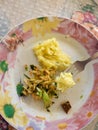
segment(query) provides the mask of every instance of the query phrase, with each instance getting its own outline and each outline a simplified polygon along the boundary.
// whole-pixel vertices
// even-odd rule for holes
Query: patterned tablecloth
[[[43,16],[55,16],[66,17],[74,20],[85,26],[88,29],[98,38],[98,0],[16,0],[18,1],[12,0],[0,0],[0,38],[1,38],[12,28],[18,24],[19,24],[29,19],[38,17]],[[12,128],[0,115],[0,130],[14,130],[14,128]],[[98,130],[98,115],[95,120],[94,120],[86,127],[82,130]]]

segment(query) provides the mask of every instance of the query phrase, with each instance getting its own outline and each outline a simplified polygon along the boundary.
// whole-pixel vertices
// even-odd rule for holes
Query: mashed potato
[[[39,62],[42,67],[49,69],[49,68],[53,68],[57,70],[63,70],[67,68],[71,63],[71,59],[70,58],[67,54],[63,53],[58,43],[55,38],[51,38],[53,39],[49,39],[37,45],[33,48],[33,50],[38,59]]]
[[[67,89],[72,87],[76,84],[75,83],[74,81],[71,73],[65,73],[61,72],[60,76],[57,76],[56,78],[57,86],[57,90],[60,90],[62,92],[66,91]]]

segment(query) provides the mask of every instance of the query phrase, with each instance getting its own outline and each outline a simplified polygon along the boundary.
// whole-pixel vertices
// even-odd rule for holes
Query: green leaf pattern
[[[0,69],[2,72],[6,72],[8,69],[8,63],[4,60],[2,61],[0,61]]]
[[[86,12],[90,12],[93,13],[94,11],[94,6],[89,4],[86,4],[86,5],[82,7],[82,10]]]

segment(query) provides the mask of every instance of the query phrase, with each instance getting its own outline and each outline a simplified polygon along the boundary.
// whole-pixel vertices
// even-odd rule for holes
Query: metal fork
[[[75,76],[79,73],[85,69],[86,64],[93,60],[98,58],[98,53],[97,51],[94,55],[83,61],[78,61],[74,62],[71,66],[66,69],[65,72],[71,72],[73,76]]]

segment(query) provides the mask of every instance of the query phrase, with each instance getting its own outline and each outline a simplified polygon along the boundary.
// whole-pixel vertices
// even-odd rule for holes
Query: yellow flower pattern
[[[23,31],[26,32],[30,30],[32,30],[32,34],[35,36],[41,35],[42,36],[43,36],[47,33],[51,32],[52,29],[56,29],[59,24],[61,20],[59,18],[55,17],[51,19],[50,19],[46,17],[44,17],[40,18],[34,19],[24,23],[23,26]]]
[[[7,121],[16,126],[17,125],[21,125],[19,126],[23,125],[23,126],[27,124],[28,120],[28,119],[25,114],[16,107],[16,105],[11,104],[11,99],[8,95],[8,92],[7,92],[3,95],[4,94],[0,93],[0,112],[1,114]]]

